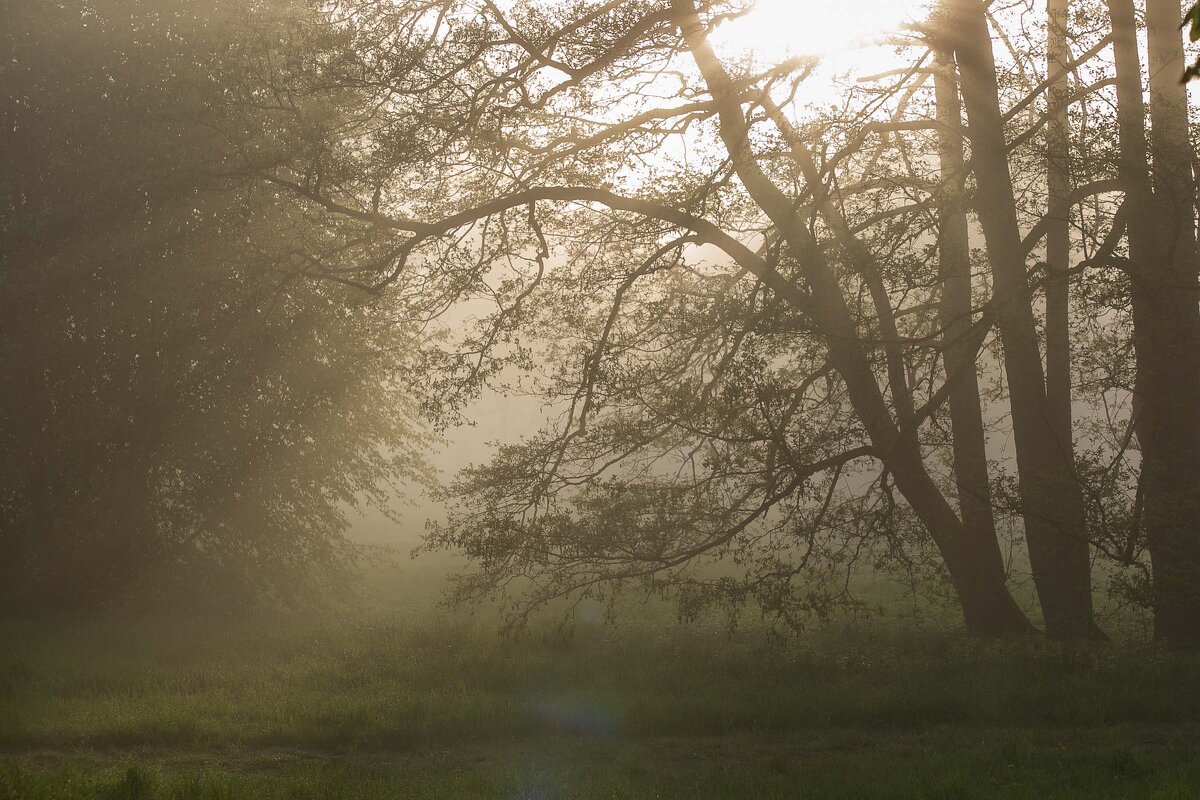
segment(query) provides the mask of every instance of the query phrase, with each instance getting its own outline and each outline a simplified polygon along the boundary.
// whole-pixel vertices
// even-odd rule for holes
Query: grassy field
[[[153,620],[47,624],[15,621],[0,623],[0,798],[146,799],[319,798],[598,798],[1200,798],[1200,657],[1171,654],[1145,641],[1135,620],[1107,620],[1120,644],[1063,646],[1035,639],[992,643],[963,637],[927,614],[923,628],[886,614],[874,623],[834,624],[783,637],[750,619],[732,631],[723,619],[678,626],[665,606],[630,606],[613,627],[585,609],[572,627],[543,619],[518,638],[501,637],[496,616],[434,610],[445,572],[435,564],[420,574],[376,578],[367,594],[379,601],[373,610],[318,620],[280,617],[217,622]],[[888,584],[864,587],[881,606],[900,607]]]
[[[1200,657],[1169,654],[1147,643],[1063,646],[1035,640],[988,643],[945,632],[831,627],[784,639],[752,624],[732,632],[718,623],[677,626],[664,613],[633,616],[618,627],[583,623],[566,632],[536,626],[517,641],[499,637],[493,620],[410,610],[319,622],[277,619],[223,625],[161,622],[37,625],[9,621],[0,631],[0,798],[523,798],[1141,798],[1200,798]]]

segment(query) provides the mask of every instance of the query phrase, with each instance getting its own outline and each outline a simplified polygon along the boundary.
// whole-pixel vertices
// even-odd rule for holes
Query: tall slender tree
[[[980,547],[991,551],[990,558],[1003,570],[1003,557],[999,547],[988,467],[986,440],[976,362],[978,353],[969,343],[975,296],[965,189],[967,175],[961,102],[953,53],[943,49],[936,52],[935,93],[939,164],[941,177],[938,234],[939,277],[942,283],[940,311],[945,369],[952,382],[948,403],[952,429],[954,471],[960,511],[964,524],[980,540]]]

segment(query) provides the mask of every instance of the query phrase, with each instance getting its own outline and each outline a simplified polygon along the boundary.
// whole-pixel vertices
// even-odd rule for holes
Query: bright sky
[[[749,14],[722,27],[719,36],[722,44],[756,51],[766,59],[787,55],[807,55],[828,56],[860,48],[885,34],[897,31],[904,23],[918,20],[925,16],[926,3],[921,0],[758,0],[756,9]]]
[[[923,21],[928,17],[931,0],[757,0],[756,8],[745,16],[719,27],[713,37],[718,51],[730,55],[752,51],[758,64],[770,64],[795,56],[816,56],[820,61],[818,68],[806,80],[797,99],[803,105],[818,107],[836,103],[844,90],[841,75],[851,79],[887,73],[904,65],[896,53],[895,34],[903,34],[906,23]]]

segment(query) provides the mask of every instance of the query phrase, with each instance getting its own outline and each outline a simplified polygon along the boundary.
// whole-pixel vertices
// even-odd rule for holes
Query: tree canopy
[[[367,501],[388,509],[397,484],[423,475],[419,397],[409,384],[416,334],[400,312],[344,286],[307,276],[316,259],[327,265],[360,251],[328,234],[321,222],[293,201],[247,178],[246,165],[302,148],[303,133],[234,98],[263,92],[247,82],[246,64],[254,59],[298,59],[317,44],[303,39],[308,11],[300,4],[193,3],[159,0],[149,3],[20,3],[6,12],[2,168],[6,207],[0,227],[0,292],[5,341],[0,353],[0,441],[0,527],[4,551],[0,593],[6,606],[76,610],[140,604],[188,605],[260,599],[301,603],[330,588],[356,555],[344,536],[349,508]]]

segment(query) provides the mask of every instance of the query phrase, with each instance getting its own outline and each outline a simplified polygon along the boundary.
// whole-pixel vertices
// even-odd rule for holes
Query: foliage
[[[780,613],[797,615],[850,602],[837,571],[884,530],[904,530],[888,479],[874,483],[863,426],[848,412],[846,395],[810,317],[736,271],[671,222],[637,211],[595,214],[600,204],[570,195],[538,197],[541,187],[602,187],[661,207],[682,208],[749,240],[760,237],[772,267],[795,282],[801,267],[736,184],[716,134],[714,110],[703,102],[677,108],[638,81],[658,70],[673,70],[685,55],[661,4],[516,4],[510,12],[528,42],[556,39],[555,63],[581,63],[573,77],[560,80],[506,32],[495,12],[447,2],[440,17],[415,4],[347,4],[335,18],[351,44],[327,59],[347,71],[292,76],[291,95],[308,96],[331,86],[358,86],[370,95],[354,133],[332,132],[312,158],[292,159],[266,178],[332,211],[348,238],[372,231],[388,238],[393,257],[358,279],[371,285],[419,284],[431,317],[455,302],[480,311],[426,356],[448,421],[487,384],[546,398],[554,421],[534,438],[502,448],[496,462],[465,473],[449,494],[469,501],[448,526],[434,530],[430,544],[465,548],[483,569],[463,590],[472,597],[510,584],[531,588],[529,606],[567,592],[600,593],[633,579],[652,591],[686,589],[691,603],[737,596],[775,601]],[[745,578],[707,582],[690,571],[698,558],[738,558]],[[834,143],[853,136],[834,119],[811,123]],[[788,168],[771,143],[763,164],[783,179]],[[804,78],[793,63],[768,79],[796,85]],[[901,258],[891,274],[906,283],[920,261]],[[799,569],[811,582],[799,595],[788,588]],[[605,124],[606,109],[637,122]],[[929,353],[913,347],[914,363],[930,367]],[[666,155],[678,139],[688,158]],[[845,279],[863,285],[845,264]]]
[[[982,17],[976,4],[953,2],[895,36],[900,69],[837,88],[827,104],[809,89],[823,77],[815,58],[733,52],[718,43],[720,27],[750,10],[738,0],[520,0],[508,3],[345,1],[325,5],[217,5],[208,37],[225,45],[141,62],[165,66],[157,89],[130,89],[118,115],[80,118],[80,130],[106,130],[145,104],[157,122],[160,165],[171,165],[176,194],[148,195],[145,220],[170,208],[216,222],[171,256],[191,264],[223,251],[219,298],[194,320],[230,337],[197,389],[155,372],[139,348],[127,346],[119,383],[163,387],[188,402],[237,384],[244,398],[269,395],[247,376],[278,363],[268,385],[286,401],[261,416],[205,400],[218,423],[176,449],[221,462],[223,479],[186,500],[176,486],[210,486],[164,455],[182,478],[128,481],[168,449],[123,444],[156,429],[123,412],[142,389],[105,399],[115,430],[70,474],[47,464],[10,468],[20,493],[124,459],[97,497],[171,496],[140,527],[233,541],[212,531],[268,530],[288,505],[288,530],[314,530],[283,561],[331,563],[337,512],[313,475],[342,474],[333,492],[343,502],[369,485],[368,475],[412,467],[379,460],[380,447],[412,432],[386,427],[418,407],[441,426],[462,422],[465,407],[487,390],[525,393],[546,402],[547,425],[447,487],[453,514],[429,533],[428,546],[465,549],[479,569],[462,581],[461,597],[517,594],[516,617],[558,597],[608,599],[626,585],[677,597],[686,616],[718,602],[755,603],[792,622],[861,604],[848,588],[853,570],[866,566],[907,576],[916,591],[955,595],[977,625],[1028,629],[1010,594],[1018,537],[999,542],[994,532],[1026,522],[1030,551],[1075,553],[1071,601],[1088,598],[1086,537],[1126,572],[1130,596],[1144,580],[1145,553],[1131,447],[1130,286],[1119,183],[1111,20],[1087,6],[1070,17],[1075,92],[1062,118],[1041,75],[1050,35],[1015,6]],[[307,449],[308,426],[268,434],[265,420],[339,403],[306,400],[305,358],[327,367],[329,384],[399,388],[364,376],[421,374],[421,386],[387,394],[405,413],[379,415],[381,394],[347,399],[373,411],[337,428],[346,450]],[[1068,412],[1074,395],[1100,423],[1078,425],[1079,449],[1048,428],[1049,285],[1062,290],[1071,277],[1068,332],[1076,370],[1056,369]],[[1039,262],[1054,215],[1048,206],[1047,127],[1063,129],[1075,266],[1059,275]],[[53,439],[43,411],[69,380],[52,389],[25,363],[27,409],[6,435]],[[973,440],[965,440],[947,402],[972,363],[985,384]],[[240,443],[236,454],[205,449],[261,436],[304,455],[285,493],[280,459]],[[161,245],[158,226],[124,224],[114,262]],[[126,143],[80,157],[109,180],[148,181],[114,166],[135,149]],[[982,522],[969,520],[963,500],[1011,486]],[[970,215],[960,266],[947,267],[945,233]],[[984,114],[961,61],[986,63]],[[71,506],[45,491],[27,522]],[[966,486],[957,459],[972,449],[983,477]],[[206,522],[178,509],[217,508],[244,521]],[[966,278],[961,305],[947,318],[953,269]],[[362,341],[383,341],[369,370],[353,357]],[[1027,457],[984,447],[1013,433]],[[420,328],[422,350],[412,352],[396,319]],[[952,111],[936,89],[949,55]],[[951,168],[945,127],[971,168]],[[98,365],[92,337],[70,363]],[[90,562],[95,553],[71,543],[54,550]],[[167,319],[190,319],[186,304],[163,303]],[[118,330],[75,309],[63,319]],[[983,35],[971,45],[959,29],[976,18]],[[253,487],[248,504],[225,502],[237,486]],[[83,83],[103,109],[108,85]],[[85,423],[52,428],[77,441]],[[77,446],[39,446],[32,451],[84,453]],[[964,130],[958,95],[975,107]],[[301,495],[318,504],[300,509],[281,499]],[[165,156],[182,144],[196,164]],[[121,543],[113,523],[95,541]],[[86,213],[114,206],[81,197]],[[49,158],[32,144],[29,165]],[[197,419],[191,406],[165,416]],[[96,370],[106,392],[113,370]]]
[[[5,553],[0,578],[4,603],[83,610],[130,603],[299,602],[329,588],[356,553],[344,538],[347,509],[366,500],[384,507],[397,482],[422,473],[416,393],[407,386],[414,340],[399,308],[346,287],[309,278],[309,263],[332,246],[331,261],[345,252],[305,210],[247,180],[247,165],[298,148],[304,137],[279,123],[248,152],[243,143],[268,121],[262,109],[228,102],[239,93],[247,58],[306,46],[295,34],[305,12],[303,4],[194,3],[169,1],[8,5],[3,76],[5,209],[0,229],[0,282],[6,338],[0,353],[0,453],[0,535]]]
[[[1185,14],[1182,27],[1187,28],[1189,41],[1194,42],[1200,41],[1200,2],[1191,6]],[[1185,83],[1200,76],[1200,56],[1196,61],[1186,69],[1183,78]]]

